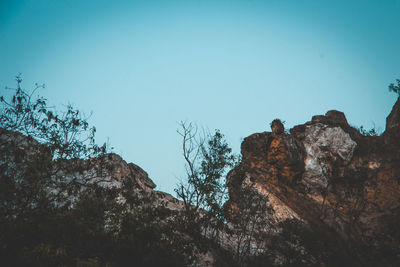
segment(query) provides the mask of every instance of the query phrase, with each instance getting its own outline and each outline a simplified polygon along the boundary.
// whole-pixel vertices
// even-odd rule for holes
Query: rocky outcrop
[[[270,204],[278,215],[285,209],[287,218],[301,220],[318,234],[319,238],[337,249],[331,256],[336,258],[336,261],[329,260],[326,255],[316,255],[322,263],[329,265],[349,264],[363,266],[384,265],[391,266],[395,263],[400,263],[400,231],[398,225],[400,217],[400,100],[398,100],[387,120],[386,131],[380,136],[365,136],[349,125],[344,114],[338,111],[332,110],[323,115],[314,116],[310,122],[293,127],[288,134],[283,130],[283,126],[277,119],[271,124],[272,132],[256,133],[244,139],[241,147],[242,161],[229,175],[227,180],[230,196],[230,206],[241,200],[241,188],[247,186],[246,181],[250,180],[258,191],[270,196]]]
[[[150,179],[147,173],[143,169],[136,165],[132,163],[128,163],[122,159],[119,155],[112,153],[107,155],[107,159],[105,165],[110,167],[105,169],[105,174],[103,178],[107,181],[116,181],[115,186],[119,188],[123,187],[123,181],[130,180],[135,190],[148,193],[152,192],[156,186],[154,182]]]
[[[152,205],[162,205],[172,210],[178,210],[182,208],[183,204],[171,195],[166,193],[154,190],[156,185],[149,177],[145,171],[134,163],[128,163],[115,153],[104,154],[102,157],[83,160],[81,159],[72,159],[54,160],[49,148],[31,137],[22,134],[18,132],[10,131],[0,128],[0,149],[1,153],[0,162],[1,170],[4,177],[11,177],[17,181],[23,181],[22,177],[26,177],[26,169],[34,169],[41,173],[34,177],[43,177],[42,185],[46,187],[48,192],[53,195],[64,194],[64,198],[57,198],[58,204],[65,204],[65,201],[72,203],[83,193],[89,188],[96,185],[104,188],[122,190],[129,190],[128,194],[143,197],[150,201]],[[78,189],[73,193],[62,192],[62,187],[68,185],[74,186]],[[118,200],[124,202],[125,200],[123,196],[119,195]],[[47,179],[46,174],[52,179]]]
[[[389,129],[395,128],[400,126],[400,97],[399,97],[394,106],[389,116],[387,117],[386,122],[386,131],[391,130]]]

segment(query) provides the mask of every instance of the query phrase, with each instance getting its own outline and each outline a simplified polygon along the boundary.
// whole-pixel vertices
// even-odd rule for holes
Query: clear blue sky
[[[177,121],[190,120],[211,130],[218,128],[224,133],[235,151],[239,152],[241,139],[253,133],[269,130],[269,123],[275,118],[282,118],[289,127],[309,121],[312,115],[322,114],[331,109],[344,111],[350,124],[385,129],[385,119],[396,99],[394,94],[388,92],[387,85],[400,77],[400,1],[266,1],[249,0],[245,1],[189,1],[147,1],[15,0],[0,0],[0,88],[14,85],[14,76],[21,71],[26,89],[32,88],[35,82],[45,83],[47,87],[40,92],[58,107],[69,102],[87,113],[93,112],[90,122],[97,126],[99,143],[109,139],[115,150],[129,162],[134,162],[146,170],[161,190],[172,193],[178,178],[183,176],[183,164],[180,139],[176,132]]]

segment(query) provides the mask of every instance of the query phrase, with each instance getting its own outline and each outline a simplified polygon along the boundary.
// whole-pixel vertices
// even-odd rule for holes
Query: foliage
[[[184,215],[184,220],[189,229],[193,232],[199,233],[203,230],[216,239],[219,230],[223,226],[225,218],[223,212],[223,206],[227,199],[227,190],[225,182],[225,178],[228,168],[232,168],[237,163],[237,157],[233,155],[231,150],[220,131],[216,130],[214,135],[206,134],[199,134],[197,126],[190,123],[180,122],[181,129],[177,132],[182,136],[182,142],[183,154],[186,164],[186,172],[187,180],[179,184],[175,191],[178,197],[183,201],[185,210]]]
[[[193,250],[181,235],[175,231],[172,222],[174,215],[164,207],[152,206],[150,202],[134,194],[134,186],[128,178],[121,188],[107,186],[105,182],[114,183],[113,178],[108,176],[112,170],[112,158],[106,145],[98,146],[95,142],[95,128],[88,125],[87,118],[71,106],[67,107],[65,111],[60,113],[47,105],[46,98],[33,96],[41,86],[37,85],[30,94],[21,88],[22,79],[17,76],[17,88],[11,89],[14,93],[8,100],[2,95],[0,102],[0,256],[2,260],[2,266],[130,266],[134,264],[145,266],[163,265],[180,266],[191,264],[193,260]],[[120,199],[125,198],[125,203]]]
[[[357,128],[359,132],[360,133],[365,136],[379,136],[380,134],[378,129],[377,131],[375,127],[374,127],[369,130],[367,130],[363,127],[365,126],[359,126],[361,127]]]
[[[121,224],[121,228],[116,238],[115,257],[115,263],[119,266],[131,266],[133,262],[139,266],[187,266],[193,263],[194,259],[193,252],[194,247],[190,242],[186,242],[184,237],[178,232],[173,221],[168,221],[169,211],[161,207],[155,208],[146,207],[148,208],[141,208],[129,213],[124,216]]]
[[[101,165],[105,159],[107,148],[105,144],[100,147],[95,142],[95,127],[89,127],[87,120],[80,112],[69,105],[66,111],[59,113],[53,108],[47,106],[46,98],[40,97],[35,97],[34,93],[42,86],[36,85],[34,90],[29,94],[21,88],[22,79],[18,75],[16,79],[17,85],[9,101],[1,96],[1,112],[0,117],[1,137],[0,142],[1,152],[0,167],[2,171],[4,190],[0,197],[7,195],[8,199],[3,199],[2,203],[8,203],[8,214],[17,212],[18,208],[34,207],[47,201],[51,201],[60,203],[65,202],[82,189],[82,185],[91,184],[95,178],[102,175],[98,173],[88,175],[83,175],[86,171],[101,168],[94,168],[94,164]],[[7,163],[13,158],[14,165]],[[16,132],[23,134],[19,136]]]
[[[229,216],[229,220],[233,225],[231,235],[235,241],[235,249],[234,253],[235,261],[241,266],[250,266],[254,256],[265,253],[266,249],[265,242],[269,237],[270,232],[272,229],[273,216],[274,211],[268,203],[269,197],[258,192],[250,185],[245,185],[240,194],[241,198],[239,202],[232,208]]]
[[[34,90],[30,93],[25,92],[21,87],[22,80],[20,76],[16,77],[17,86],[15,89],[7,88],[15,91],[15,93],[8,102],[2,95],[0,99],[1,103],[0,127],[9,131],[16,131],[33,138],[48,147],[52,155],[53,159],[87,159],[91,157],[97,157],[101,153],[106,153],[106,145],[99,147],[95,142],[95,137],[96,127],[90,127],[87,121],[87,117],[82,116],[79,110],[74,109],[72,105],[68,105],[66,111],[58,114],[55,109],[48,106],[45,98],[41,97],[34,97],[36,90],[45,86],[36,84]]]
[[[389,91],[393,92],[400,95],[400,79],[396,79],[397,85],[396,85],[393,83],[392,82],[389,86]]]
[[[201,133],[194,124],[181,122],[181,128],[178,132],[182,137],[183,156],[186,163],[186,181],[179,184],[175,191],[184,204],[183,218],[184,228],[197,244],[204,243],[208,248],[214,244],[221,244],[222,239],[228,240],[232,246],[229,254],[222,257],[224,262],[240,266],[251,266],[254,261],[256,255],[263,254],[266,250],[265,241],[268,237],[272,228],[273,216],[273,209],[268,203],[269,197],[261,194],[250,184],[241,186],[240,201],[233,206],[228,201],[226,181],[227,171],[238,165],[240,159],[234,155],[218,129],[213,135]]]

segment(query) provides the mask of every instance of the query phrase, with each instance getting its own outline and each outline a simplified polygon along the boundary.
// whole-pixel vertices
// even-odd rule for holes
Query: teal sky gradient
[[[181,157],[181,141],[176,131],[180,120],[192,121],[211,130],[221,129],[236,152],[239,152],[241,139],[253,133],[269,130],[269,123],[276,118],[285,119],[287,129],[310,120],[311,116],[335,109],[345,112],[350,124],[383,130],[385,126],[385,119],[396,99],[396,95],[387,91],[388,84],[400,77],[400,1],[266,1],[251,0],[245,1],[145,1],[9,0],[0,0],[0,91],[6,86],[13,86],[15,74],[22,73],[26,89],[32,88],[35,82],[47,84],[40,93],[48,98],[49,102],[58,106],[71,103],[88,114],[93,111],[90,122],[97,127],[99,143],[109,139],[116,152],[129,162],[134,162],[146,170],[161,190],[172,193],[178,178],[183,177],[183,161]]]

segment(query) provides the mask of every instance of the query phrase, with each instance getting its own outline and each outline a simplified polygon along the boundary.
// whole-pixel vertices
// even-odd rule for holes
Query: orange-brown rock
[[[241,189],[245,180],[250,180],[261,194],[267,194],[278,200],[269,203],[276,210],[290,210],[293,214],[292,218],[298,218],[319,234],[319,238],[339,249],[335,253],[337,259],[336,264],[347,264],[363,266],[394,266],[400,263],[400,119],[400,97],[387,120],[386,132],[379,136],[367,136],[350,126],[342,112],[332,110],[323,115],[314,116],[310,122],[293,127],[289,133],[285,133],[280,125],[275,121],[271,124],[272,132],[257,133],[245,138],[241,147],[242,161],[228,176],[227,183],[230,194],[230,204],[240,200]],[[325,256],[317,255],[323,260]]]

